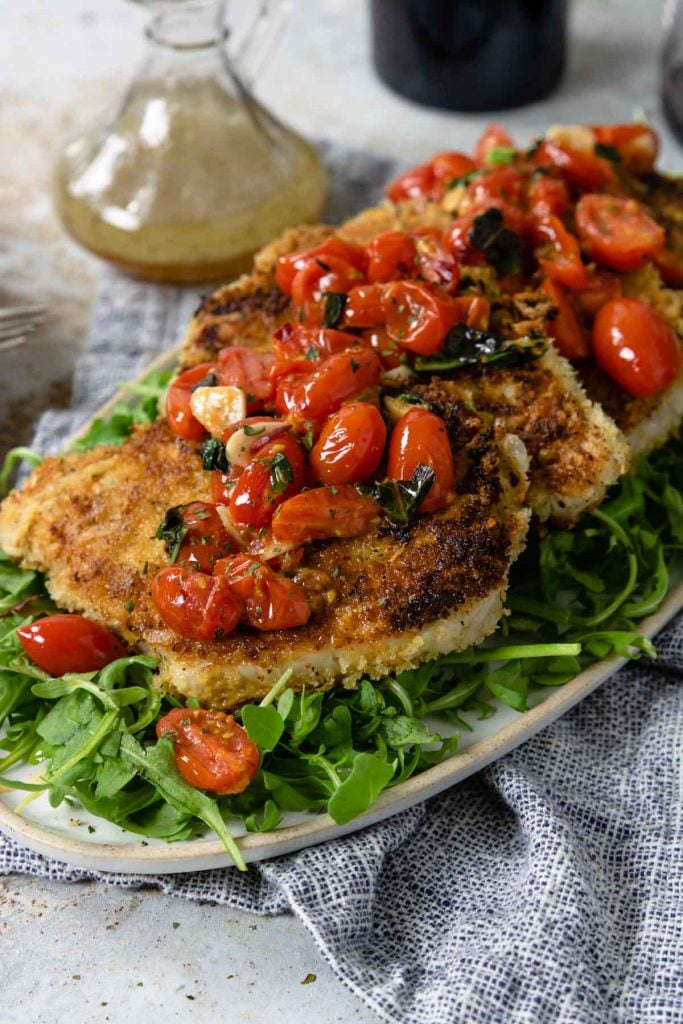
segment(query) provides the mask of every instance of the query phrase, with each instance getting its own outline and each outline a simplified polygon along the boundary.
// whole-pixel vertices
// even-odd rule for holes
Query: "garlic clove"
[[[219,437],[228,429],[231,424],[245,418],[247,405],[245,392],[241,388],[230,385],[225,386],[199,387],[192,393],[190,400],[190,407],[193,415],[211,435]]]

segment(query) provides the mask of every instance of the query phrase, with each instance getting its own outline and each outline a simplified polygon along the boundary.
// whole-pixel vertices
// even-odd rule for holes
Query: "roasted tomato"
[[[570,201],[569,193],[566,183],[560,178],[539,170],[531,177],[528,196],[529,208],[533,216],[537,218],[544,218],[552,215],[562,218],[569,209]]]
[[[252,627],[262,630],[274,630],[294,628],[305,624],[310,617],[311,609],[303,589],[295,582],[274,572],[269,566],[251,555],[236,555],[221,561],[216,566],[215,575],[227,579],[234,594],[243,605],[246,620]]]
[[[384,312],[383,301],[384,289],[382,285],[377,283],[355,286],[348,294],[344,314],[344,325],[353,328],[362,328],[380,326],[384,324]]]
[[[432,355],[440,348],[448,331],[459,317],[459,306],[427,285],[398,281],[386,285],[382,299],[388,336],[402,347],[421,355]]]
[[[573,289],[581,289],[587,287],[589,280],[588,273],[582,261],[578,240],[564,226],[562,222],[557,216],[551,214],[535,222],[533,234],[537,246],[536,254],[540,267],[545,276],[555,280],[565,287]]]
[[[200,440],[205,436],[206,432],[204,428],[194,416],[191,411],[190,402],[193,390],[204,380],[211,380],[214,374],[217,382],[217,363],[205,362],[185,371],[173,380],[168,391],[166,401],[166,415],[170,428],[174,434],[187,440]]]
[[[576,207],[576,222],[580,238],[586,251],[591,258],[612,270],[625,271],[637,269],[660,252],[664,246],[665,236],[664,229],[650,217],[636,200],[592,193],[582,196]]]
[[[632,124],[606,125],[591,126],[598,143],[612,147],[616,149],[622,162],[628,171],[638,176],[650,173],[654,168],[659,146],[659,140],[656,132],[647,124]]]
[[[664,389],[677,377],[681,363],[681,344],[674,330],[662,316],[646,303],[638,299],[623,297],[608,301],[599,311],[593,324],[593,346],[596,362],[630,394],[640,397],[651,396]]]
[[[317,442],[313,448],[310,457],[312,469],[317,479],[326,484],[352,484],[368,480],[376,470],[382,456],[386,439],[386,427],[380,413],[376,407],[366,402],[352,402],[345,405],[327,421]]]
[[[435,181],[446,187],[458,179],[477,169],[475,161],[468,156],[459,152],[450,151],[437,154],[431,161],[431,165]]]
[[[253,349],[242,346],[232,346],[220,350],[218,356],[218,371],[220,383],[224,385],[232,385],[240,388],[245,392],[247,404],[247,413],[250,414],[261,409],[273,396],[273,390],[269,375],[275,358],[273,353]]]
[[[332,355],[362,344],[362,339],[356,335],[338,330],[287,323],[274,334],[273,346],[277,361],[290,363],[303,358],[312,361]]]
[[[37,620],[29,625],[20,627],[16,631],[20,642],[29,659],[47,674],[60,676],[66,673],[86,673],[100,670],[113,661],[129,653],[122,641],[102,625],[75,614],[55,614]]]
[[[213,502],[217,505],[229,505],[230,496],[237,480],[243,471],[242,467],[231,466],[227,472],[215,471],[211,472],[211,495]]]
[[[431,162],[413,167],[388,185],[386,191],[387,195],[392,202],[400,202],[401,200],[431,197],[433,193],[436,180],[433,166]]]
[[[621,283],[618,277],[606,270],[592,269],[588,275],[588,282],[586,286],[573,294],[572,298],[579,312],[591,320],[602,306],[611,299],[621,295]]]
[[[197,708],[174,708],[157,722],[156,731],[159,738],[168,736],[172,742],[178,770],[183,779],[192,786],[221,795],[242,793],[248,786],[259,768],[260,757],[258,748],[232,716],[222,711]]]
[[[542,281],[542,289],[553,304],[554,309],[552,318],[549,324],[549,331],[555,342],[558,350],[562,355],[571,360],[579,360],[587,358],[590,354],[590,343],[588,335],[581,325],[571,298],[557,282],[547,278]]]
[[[304,487],[306,475],[305,458],[301,445],[287,432],[267,442],[254,455],[253,459],[245,468],[231,491],[229,504],[231,518],[236,525],[260,529],[268,525],[276,508]]]
[[[424,229],[417,232],[415,236],[416,251],[415,266],[415,276],[448,292],[454,292],[459,282],[460,274],[459,268],[452,254],[441,237],[441,233],[432,229]]]
[[[495,123],[491,123],[487,127],[475,145],[474,158],[478,166],[482,167],[487,165],[491,151],[498,148],[510,148],[514,146],[511,136],[499,125]]]
[[[216,560],[223,558],[233,550],[233,546],[226,532],[215,505],[196,501],[179,507],[179,515],[182,521],[184,534],[175,562],[210,573]]]
[[[679,288],[683,288],[683,262],[674,253],[667,249],[663,249],[654,257],[654,261],[659,271],[663,281],[670,287]]]
[[[317,312],[317,318],[322,319],[321,299],[327,292],[337,292],[346,293],[353,287],[364,280],[364,274],[346,260],[333,255],[323,257],[316,257],[308,259],[294,277],[291,288],[291,295],[294,305],[307,311],[307,315]]]
[[[389,443],[387,472],[389,477],[398,480],[409,480],[419,464],[429,465],[434,470],[435,480],[420,507],[420,513],[434,512],[444,507],[454,482],[454,469],[452,452],[444,419],[425,409],[415,408],[403,415],[394,428]]]
[[[614,170],[608,161],[591,153],[586,152],[545,139],[538,147],[532,161],[539,166],[555,166],[571,186],[584,191],[598,189],[613,184],[616,180]]]
[[[309,419],[320,422],[338,409],[343,403],[356,396],[366,393],[378,385],[381,372],[381,365],[378,357],[371,349],[359,348],[330,356],[309,376],[296,386],[292,392],[293,414],[298,419]]]
[[[367,273],[368,281],[372,283],[381,282],[387,282],[396,278],[409,276],[413,273],[416,253],[416,246],[414,237],[406,232],[398,231],[385,231],[375,236],[367,246],[369,261]]]
[[[373,520],[380,516],[380,507],[374,499],[360,495],[352,485],[318,487],[303,492],[286,502],[276,511],[272,525],[273,538],[279,543],[303,544],[309,541],[358,536],[366,533]]]
[[[153,603],[165,624],[176,633],[188,639],[202,641],[217,640],[233,631],[242,616],[242,607],[229,588],[227,581],[200,572],[173,565],[162,569],[154,576],[151,587]]]
[[[306,250],[299,251],[280,257],[276,266],[276,282],[282,291],[290,296],[295,276],[303,268],[308,261],[319,259],[324,264],[327,257],[333,257],[358,270],[361,274],[365,273],[367,266],[367,257],[364,248],[331,236],[319,245]]]

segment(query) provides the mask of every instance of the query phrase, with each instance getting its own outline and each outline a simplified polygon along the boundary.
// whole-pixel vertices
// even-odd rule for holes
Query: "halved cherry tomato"
[[[551,214],[535,222],[534,229],[534,240],[537,244],[536,257],[545,276],[557,281],[566,288],[579,289],[587,287],[589,280],[587,271],[582,261],[578,240],[566,228],[557,216]]]
[[[662,316],[645,302],[634,298],[622,297],[607,302],[598,313],[593,326],[593,344],[595,358],[599,365],[629,393],[639,397],[651,396],[665,388],[677,377],[681,364],[681,344],[674,330]]]
[[[454,181],[477,169],[476,163],[468,156],[459,152],[442,152],[432,158],[431,165],[436,182],[447,186]]]
[[[470,238],[475,219],[484,211],[476,208],[454,219],[451,225],[444,231],[444,241],[458,262],[462,264],[481,264],[485,262],[483,255],[472,246]]]
[[[587,191],[613,184],[616,180],[614,170],[608,161],[591,153],[569,147],[547,139],[538,146],[532,161],[539,166],[555,166],[570,184],[576,188]]]
[[[171,738],[178,770],[183,779],[192,786],[222,795],[242,793],[248,786],[259,768],[260,757],[258,748],[241,726],[236,723],[234,717],[222,711],[197,708],[174,708],[157,722],[156,733],[159,738],[167,736]]]
[[[426,464],[434,470],[435,479],[419,509],[419,513],[434,512],[446,506],[448,493],[452,489],[454,481],[453,457],[445,422],[441,417],[423,408],[414,408],[401,417],[394,428],[389,443],[387,472],[389,477],[400,480],[409,480],[419,464]]]
[[[211,479],[210,484],[212,500],[217,505],[229,505],[230,497],[236,482],[243,472],[243,468],[231,465],[228,472],[214,471],[211,474]]]
[[[365,333],[365,339],[373,350],[377,353],[381,360],[383,368],[387,370],[395,368],[406,361],[405,353],[394,339],[390,338],[384,327],[368,328]]]
[[[459,282],[460,271],[452,254],[442,239],[439,231],[427,228],[419,231],[414,235],[416,248],[414,276],[418,277],[449,292],[455,291]]]
[[[273,398],[273,388],[269,378],[269,374],[275,358],[272,352],[266,352],[242,346],[234,346],[221,349],[218,354],[218,372],[221,384],[239,387],[245,392],[247,399],[247,413],[250,414],[263,408],[264,404]]]
[[[215,574],[228,580],[231,588],[244,607],[246,620],[252,627],[262,630],[274,630],[294,628],[305,624],[311,616],[311,609],[303,589],[295,582],[274,572],[269,566],[250,555],[237,555],[217,563]]]
[[[302,492],[280,506],[273,517],[272,530],[276,542],[300,544],[315,540],[355,537],[366,533],[372,521],[380,516],[380,506],[374,499],[363,496],[351,485],[318,487]]]
[[[326,484],[352,484],[368,480],[377,468],[383,453],[386,439],[386,426],[378,409],[367,402],[352,402],[344,406],[327,421],[317,442],[313,448],[310,456],[311,466],[317,479]]]
[[[683,263],[670,249],[662,249],[654,258],[655,263],[665,284],[671,287],[678,288],[683,288]]]
[[[528,198],[530,211],[536,218],[544,218],[551,214],[562,218],[569,209],[570,199],[567,186],[563,180],[548,173],[543,173],[539,170],[532,177],[529,187],[529,193]]]
[[[637,201],[602,194],[590,193],[581,197],[576,207],[576,221],[579,234],[586,251],[591,258],[611,269],[625,271],[639,268],[649,259],[654,257],[662,250],[665,240],[665,230],[651,218]]]
[[[390,183],[386,190],[387,195],[392,202],[399,202],[405,199],[412,199],[430,197],[435,183],[435,176],[434,169],[431,163],[426,163],[414,167]]]
[[[179,513],[184,525],[185,533],[177,555],[176,562],[204,572],[211,572],[214,564],[218,559],[223,558],[233,550],[233,546],[220,518],[215,505],[195,501],[180,507]]]
[[[486,166],[491,150],[503,147],[513,147],[514,145],[512,138],[499,124],[491,123],[487,127],[479,139],[475,146],[474,153],[474,158],[478,166]]]
[[[529,231],[530,221],[527,209],[528,175],[516,166],[506,166],[494,169],[476,178],[467,188],[468,212],[482,213],[493,207],[499,209],[503,215],[506,228],[524,236]]]
[[[188,639],[202,641],[215,640],[232,632],[238,623],[242,614],[241,606],[232,593],[227,582],[198,571],[192,571],[176,565],[161,569],[153,578],[151,588],[153,602],[164,623],[175,632]]]
[[[231,518],[236,525],[259,529],[268,525],[276,508],[304,487],[306,470],[303,448],[288,432],[267,442],[245,468],[231,491],[229,504]]]
[[[339,330],[288,323],[277,330],[273,337],[273,345],[276,358],[280,363],[301,358],[324,358],[364,343],[359,336]]]
[[[277,263],[275,272],[276,282],[282,291],[289,295],[296,275],[309,260],[319,259],[326,263],[326,257],[334,257],[342,260],[347,264],[364,274],[367,267],[367,256],[363,247],[342,240],[333,235],[320,244],[309,249],[299,251],[280,257]]]
[[[166,416],[170,429],[175,435],[187,440],[201,440],[206,434],[205,429],[194,416],[191,411],[190,402],[193,391],[201,381],[217,372],[217,363],[205,362],[189,369],[178,375],[172,382],[167,393],[166,404]]]
[[[331,254],[312,258],[305,261],[301,269],[296,273],[291,286],[291,297],[295,306],[306,309],[312,304],[320,303],[324,294],[331,291],[346,293],[355,285],[365,280],[363,273],[343,258]]]
[[[459,317],[459,306],[444,295],[439,295],[428,286],[412,282],[396,281],[385,286],[383,300],[387,334],[402,347],[421,355],[432,355],[440,348],[447,333]]]
[[[555,307],[555,313],[548,328],[560,354],[571,360],[579,360],[587,358],[590,354],[590,346],[589,337],[579,321],[575,308],[571,299],[557,282],[545,277],[542,283],[541,287]]]
[[[573,300],[577,309],[585,316],[592,319],[605,303],[621,294],[621,283],[618,277],[606,270],[592,269],[589,273],[588,285],[573,294]]]
[[[338,409],[345,402],[374,388],[378,385],[381,372],[381,364],[377,355],[371,349],[360,348],[330,356],[314,372],[295,387],[291,396],[295,417],[301,419],[322,420]]]
[[[659,139],[657,134],[648,124],[631,124],[605,125],[596,125],[592,126],[596,141],[601,144],[611,146],[616,149],[626,169],[637,176],[651,173],[654,167],[659,147]]]
[[[66,673],[85,673],[100,670],[113,661],[130,653],[122,641],[102,625],[76,614],[55,614],[37,620],[16,630],[20,642],[29,659],[47,674],[60,676]]]
[[[398,277],[410,276],[413,271],[416,253],[416,246],[415,239],[410,234],[400,231],[385,231],[375,236],[367,246],[369,261],[367,275],[369,283],[387,282]]]
[[[355,286],[348,294],[343,319],[344,325],[354,328],[359,328],[379,326],[384,324],[384,310],[382,302],[384,291],[382,285],[374,283]]]

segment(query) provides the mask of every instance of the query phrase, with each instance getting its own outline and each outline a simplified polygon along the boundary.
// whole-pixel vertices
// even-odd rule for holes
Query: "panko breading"
[[[0,508],[0,545],[23,565],[48,572],[48,590],[61,608],[84,613],[116,630],[129,642],[159,659],[159,686],[208,704],[228,708],[262,697],[287,668],[293,669],[292,685],[327,688],[341,681],[351,687],[363,674],[375,678],[412,667],[439,654],[476,644],[493,632],[501,616],[509,568],[524,544],[530,514],[523,505],[527,487],[525,453],[518,441],[465,412],[450,415],[448,427],[459,471],[454,501],[440,513],[419,517],[412,526],[397,528],[382,519],[363,537],[312,545],[298,577],[315,611],[306,627],[263,633],[244,627],[215,643],[184,640],[163,625],[152,602],[150,585],[155,572],[167,562],[162,542],[153,535],[168,506],[209,498],[209,480],[195,447],[173,436],[164,420],[142,429],[120,447],[101,446],[85,453],[49,458],[34,470],[23,489],[10,494]]]

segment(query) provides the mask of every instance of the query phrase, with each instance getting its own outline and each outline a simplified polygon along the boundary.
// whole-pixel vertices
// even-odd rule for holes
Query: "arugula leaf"
[[[493,332],[476,329],[460,322],[450,329],[444,340],[443,348],[432,356],[420,356],[415,359],[414,368],[419,372],[440,372],[478,365],[484,366],[493,365],[500,367],[518,366],[541,357],[548,347],[548,338],[528,336],[514,339],[503,339]]]
[[[393,775],[393,768],[375,755],[361,752],[354,760],[351,772],[330,797],[327,807],[328,812],[337,824],[344,824],[368,810],[379,794],[386,787]]]
[[[369,485],[358,485],[357,489],[363,494],[372,497],[379,503],[387,518],[396,525],[409,525],[433,484],[435,477],[434,469],[425,464],[419,464],[415,469],[410,479],[406,481],[391,479]]]
[[[254,705],[244,705],[241,710],[242,723],[250,738],[261,750],[266,751],[274,749],[279,741],[285,727],[284,719],[278,711],[271,705],[261,707]]]
[[[521,266],[523,255],[522,242],[517,234],[505,227],[502,213],[495,206],[476,217],[469,233],[469,241],[473,248],[483,254],[487,261],[502,275],[513,273]]]

